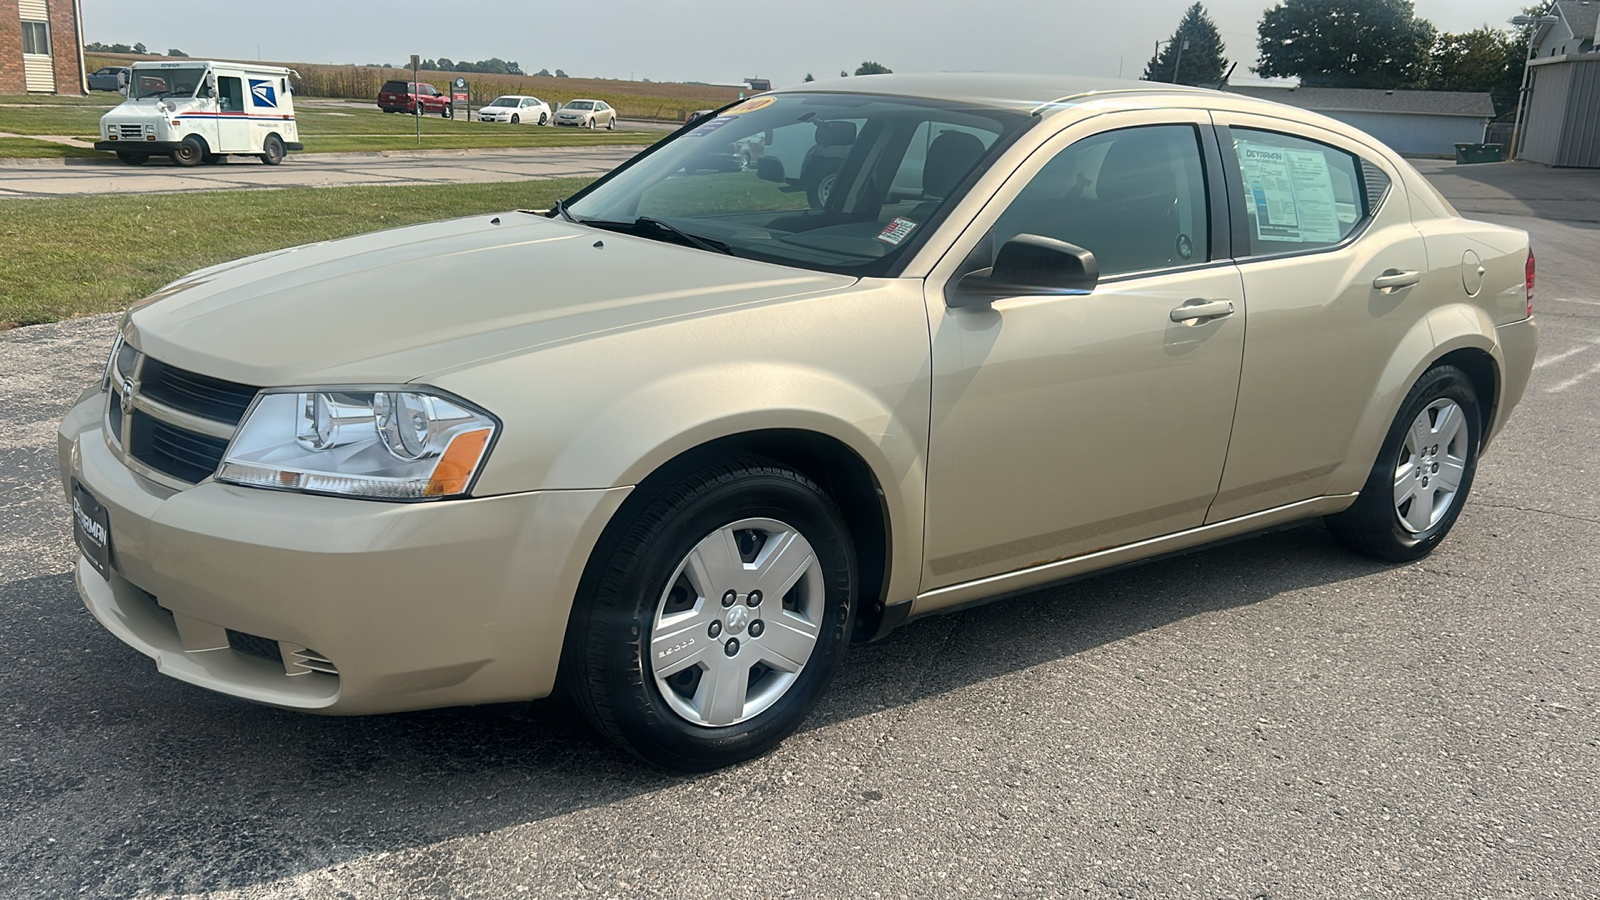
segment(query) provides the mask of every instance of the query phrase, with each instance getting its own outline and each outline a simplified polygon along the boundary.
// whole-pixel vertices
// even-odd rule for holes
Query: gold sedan
[[[1464,219],[1405,161],[1366,134],[1324,117],[1244,97],[1157,84],[991,75],[884,75],[766,93],[696,121],[547,213],[507,212],[332,241],[203,270],[164,288],[127,314],[104,376],[61,424],[59,457],[81,551],[76,582],[91,613],[170,676],[239,697],[306,712],[353,714],[527,700],[564,690],[606,735],[661,767],[698,771],[753,757],[789,735],[817,703],[852,642],[880,638],[908,619],[1316,517],[1353,550],[1398,563],[1426,555],[1448,534],[1469,494],[1478,460],[1522,397],[1535,355],[1534,262],[1525,232]]]

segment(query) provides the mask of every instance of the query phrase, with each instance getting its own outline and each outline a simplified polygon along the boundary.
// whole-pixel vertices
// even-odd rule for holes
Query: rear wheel
[[[171,151],[169,155],[175,165],[185,167],[191,167],[199,164],[207,152],[203,142],[197,137],[191,135],[183,139],[178,148]]]
[[[538,125],[545,126],[548,118],[546,113],[541,112],[538,121]]]
[[[567,638],[563,680],[578,706],[601,731],[648,762],[676,771],[705,771],[763,754],[795,730],[816,703],[843,658],[854,611],[855,572],[851,543],[837,506],[815,483],[791,469],[761,458],[749,457],[687,469],[674,485],[656,491],[622,532],[598,548],[575,605]]]
[[[220,154],[210,153],[205,153],[202,159],[203,163],[210,165],[214,165],[222,163],[224,160],[224,156]]]
[[[607,130],[614,131],[617,123],[615,115],[614,115],[608,119]]]
[[[116,156],[122,162],[129,165],[137,166],[144,165],[149,159],[151,154],[144,152],[117,151]]]
[[[1341,543],[1360,553],[1388,561],[1403,562],[1426,556],[1442,541],[1458,517],[1474,478],[1481,440],[1481,419],[1477,395],[1467,374],[1455,366],[1439,366],[1428,371],[1410,391],[1390,429],[1367,482],[1352,507],[1325,519],[1330,531]]]
[[[286,149],[281,139],[276,134],[267,136],[263,143],[263,151],[260,155],[261,162],[270,166],[280,165],[286,154]]]

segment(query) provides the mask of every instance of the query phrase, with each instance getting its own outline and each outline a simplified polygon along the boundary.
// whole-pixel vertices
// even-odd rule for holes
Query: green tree
[[[1142,80],[1191,85],[1213,85],[1222,82],[1228,63],[1224,55],[1225,48],[1220,33],[1202,4],[1196,1],[1185,13],[1172,36],[1149,61],[1142,76]]]
[[[178,49],[170,49],[166,52],[166,56],[176,58],[187,58],[189,55]]]
[[[548,68],[542,68],[534,75],[537,77],[552,77],[552,74]]]
[[[815,80],[814,76],[809,72],[804,76],[803,82],[806,83],[814,82]]]
[[[436,62],[436,66],[437,70],[446,71],[454,71],[457,65],[451,59],[444,57],[439,57]]]
[[[1436,32],[1431,23],[1415,16],[1412,0],[1284,0],[1265,12],[1258,28],[1260,64],[1252,70],[1264,77],[1298,76],[1305,86],[1391,89],[1418,86],[1427,82],[1430,57]]]
[[[855,75],[887,74],[892,73],[893,70],[874,61],[864,61],[855,71]]]
[[[137,43],[133,45],[132,52],[138,54],[142,55],[147,53],[146,45],[142,43]]]
[[[566,78],[569,76],[563,70],[559,68],[555,70],[554,77],[559,78]]]
[[[1526,52],[1526,44],[1506,32],[1486,26],[1461,34],[1444,34],[1439,37],[1432,54],[1427,85],[1432,90],[1487,92],[1493,96],[1497,114],[1502,114],[1514,107],[1522,73],[1523,60],[1519,57]]]
[[[840,77],[849,77],[849,72],[845,70],[841,70]]]

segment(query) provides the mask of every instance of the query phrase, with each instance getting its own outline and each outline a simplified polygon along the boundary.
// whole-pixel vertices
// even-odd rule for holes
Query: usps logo
[[[270,81],[264,80],[250,79],[249,83],[254,105],[260,107],[277,108],[274,86]]]

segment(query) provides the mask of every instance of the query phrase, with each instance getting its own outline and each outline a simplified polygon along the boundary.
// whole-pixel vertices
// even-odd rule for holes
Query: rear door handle
[[[1193,299],[1170,312],[1170,321],[1193,326],[1203,321],[1230,316],[1234,311],[1234,304],[1227,300],[1216,300]]]
[[[1373,280],[1373,288],[1381,290],[1390,290],[1415,285],[1420,282],[1421,276],[1418,271],[1389,269]]]

